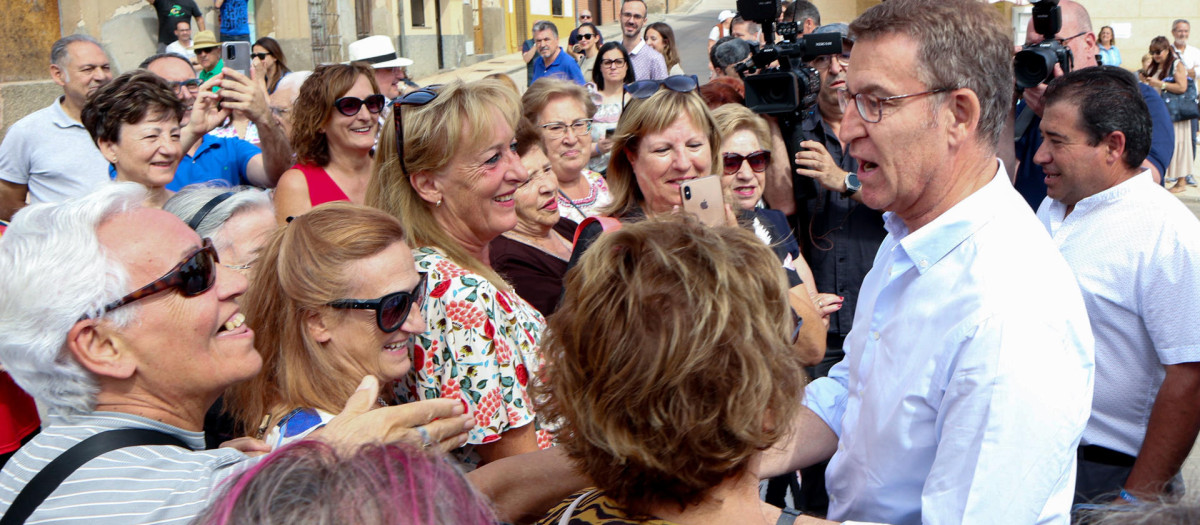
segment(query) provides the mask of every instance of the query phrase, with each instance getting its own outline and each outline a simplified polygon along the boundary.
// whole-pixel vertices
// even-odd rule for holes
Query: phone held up
[[[720,226],[725,224],[725,209],[720,175],[711,175],[686,181],[680,184],[680,189],[684,211],[694,215],[699,219],[701,223],[710,226]]]
[[[251,58],[251,44],[248,42],[242,42],[225,42],[221,44],[221,56],[224,66],[235,70],[244,75],[250,76]]]

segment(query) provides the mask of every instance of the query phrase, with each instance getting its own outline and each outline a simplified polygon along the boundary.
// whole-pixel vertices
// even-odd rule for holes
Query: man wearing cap
[[[540,78],[549,76],[561,78],[582,85],[586,84],[581,71],[577,62],[566,53],[559,45],[559,40],[556,26],[548,21],[540,20],[533,25],[533,31],[535,46],[540,59],[535,59],[534,63],[532,80],[535,81]]]
[[[224,66],[223,61],[220,55],[220,44],[217,40],[213,32],[205,30],[197,33],[192,47],[201,68],[197,75],[202,82],[206,82],[221,72]]]
[[[189,21],[195,17],[197,27],[203,32],[206,28],[205,23],[200,10],[193,0],[145,0],[154,7],[158,21],[158,43],[156,48],[158,53],[164,52],[167,45],[176,39],[174,32],[179,21]]]
[[[411,88],[418,87],[407,78],[406,67],[414,63],[411,59],[398,56],[390,37],[377,35],[364,38],[351,43],[348,48],[350,62],[366,62],[373,68],[376,81],[383,95],[390,101],[400,96]]]

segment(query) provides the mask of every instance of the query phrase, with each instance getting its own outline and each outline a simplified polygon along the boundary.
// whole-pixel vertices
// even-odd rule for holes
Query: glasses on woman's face
[[[348,117],[352,117],[358,114],[364,104],[371,114],[378,114],[382,110],[386,103],[386,98],[381,94],[373,94],[364,99],[360,99],[356,97],[344,97],[337,99],[334,103],[334,107],[342,114]]]
[[[261,60],[265,60],[266,57],[271,56],[270,53],[267,53],[264,52],[260,53],[251,53],[251,56],[261,61]]]
[[[427,87],[421,88],[403,95],[399,97],[392,102],[394,109],[393,116],[397,153],[403,175],[408,178],[408,174],[404,158],[403,146],[404,140],[404,132],[400,109],[404,105],[422,106],[429,103],[436,98],[442,86],[440,85],[432,85]]]
[[[585,40],[591,40],[594,36],[595,38],[595,34],[591,33],[580,33],[577,35],[580,39]]]
[[[214,285],[216,278],[216,265],[220,261],[210,238],[204,238],[201,248],[186,257],[165,275],[146,285],[103,307],[100,314],[114,310],[120,307],[165,291],[176,289],[185,297],[193,297],[203,294]],[[90,317],[85,315],[81,319]]]
[[[422,273],[416,286],[410,291],[402,291],[390,293],[374,300],[342,299],[326,303],[331,307],[341,309],[363,309],[376,311],[376,324],[384,333],[390,333],[400,329],[407,318],[412,307],[415,306],[419,308],[425,296],[424,289],[427,274]]]
[[[576,137],[582,136],[589,133],[593,119],[581,118],[576,120],[569,124],[562,122],[552,122],[540,125],[544,132],[545,138],[552,140],[558,140],[564,138],[569,130],[572,135]]]
[[[722,153],[724,174],[729,175],[735,174],[741,167],[743,161],[747,162],[753,172],[760,173],[765,171],[770,162],[771,154],[770,150],[759,150],[744,156],[736,153]]]
[[[601,59],[601,68],[616,69],[625,67],[627,62],[624,58],[618,58],[614,59]]]

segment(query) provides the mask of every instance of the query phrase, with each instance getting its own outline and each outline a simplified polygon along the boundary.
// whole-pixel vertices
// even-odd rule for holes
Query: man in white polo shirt
[[[96,186],[108,181],[107,163],[80,122],[80,114],[88,95],[112,78],[108,57],[97,41],[88,35],[75,34],[63,38],[52,44],[49,69],[52,80],[62,87],[64,94],[49,106],[24,117],[11,127],[0,145],[0,220],[7,220],[27,202],[55,202],[88,193]]]
[[[1036,212],[1076,276],[1084,298],[1095,339],[1095,382],[1092,411],[1079,446],[1075,502],[1154,499],[1174,489],[1171,482],[1194,444],[1200,422],[1200,332],[1185,326],[1192,313],[1200,309],[1200,277],[1191,267],[1200,254],[1200,221],[1177,199],[1161,189],[1141,165],[1151,143],[1151,119],[1133,74],[1116,67],[1102,66],[1076,70],[1055,80],[1045,91],[1045,117],[1040,124],[1045,139],[1033,159],[1046,171],[1047,197]]]

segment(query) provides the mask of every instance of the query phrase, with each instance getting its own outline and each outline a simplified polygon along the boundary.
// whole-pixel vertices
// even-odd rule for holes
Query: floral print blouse
[[[397,383],[396,394],[405,402],[443,397],[459,399],[474,417],[476,425],[468,434],[468,444],[455,455],[464,463],[472,466],[479,462],[472,445],[488,444],[499,440],[505,431],[534,423],[534,413],[527,387],[540,365],[539,346],[546,322],[539,312],[513,292],[499,290],[485,278],[458,265],[435,248],[424,247],[413,250],[418,272],[426,274],[426,297],[421,308],[429,331],[414,338],[412,362],[413,370]],[[538,444],[542,449],[552,444],[549,434],[538,430]]]

